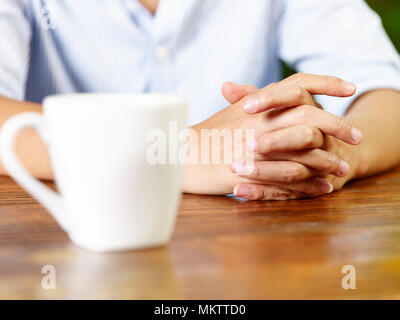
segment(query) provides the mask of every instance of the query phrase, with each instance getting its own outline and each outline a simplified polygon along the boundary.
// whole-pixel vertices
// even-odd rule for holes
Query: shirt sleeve
[[[280,17],[278,31],[279,52],[280,58],[300,72],[318,74],[333,75],[354,83],[357,87],[357,95],[348,99],[321,96],[317,98],[327,111],[342,116],[356,97],[370,90],[382,88],[400,89],[400,57],[385,32],[379,17],[363,0],[283,0],[283,12]]]
[[[28,72],[30,49],[31,29],[25,0],[0,0],[0,28],[1,32],[0,43],[0,95],[20,100],[24,100],[25,90],[25,85]]]

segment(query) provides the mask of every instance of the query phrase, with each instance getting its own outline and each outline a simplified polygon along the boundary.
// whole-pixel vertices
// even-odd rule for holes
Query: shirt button
[[[165,46],[159,45],[161,46],[157,46],[156,49],[155,54],[156,52],[156,57],[160,60],[167,60],[169,57],[169,49]]]

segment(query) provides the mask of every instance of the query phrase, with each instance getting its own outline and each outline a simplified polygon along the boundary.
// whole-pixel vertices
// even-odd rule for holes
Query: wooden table
[[[400,169],[372,178],[354,182],[341,191],[324,197],[298,201],[276,202],[243,202],[227,197],[184,195],[174,236],[170,246],[127,253],[99,254],[84,251],[72,245],[47,212],[7,177],[0,177],[0,298],[44,299],[51,298],[79,299],[84,298],[149,299],[197,299],[338,298],[400,298]],[[342,289],[342,268],[346,265],[354,265],[356,272],[356,290],[346,290]],[[56,271],[56,290],[42,288],[42,267],[46,265],[54,266]]]

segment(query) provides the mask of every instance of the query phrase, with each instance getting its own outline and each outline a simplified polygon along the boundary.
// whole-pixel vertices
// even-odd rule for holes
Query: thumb
[[[237,102],[246,96],[255,92],[258,91],[258,88],[252,85],[242,85],[236,84],[232,82],[227,82],[223,84],[222,89],[222,93],[225,99],[232,104],[236,103]]]

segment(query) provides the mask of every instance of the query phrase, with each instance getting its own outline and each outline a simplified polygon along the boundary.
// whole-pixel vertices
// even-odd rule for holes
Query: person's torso
[[[60,0],[31,0],[29,11],[32,27],[32,36],[30,66],[26,87],[26,99],[40,103],[44,97],[51,94],[77,92],[107,92],[130,93],[156,92],[177,94],[186,98],[190,104],[189,124],[202,121],[227,105],[221,94],[221,87],[224,82],[250,83],[261,87],[280,78],[280,69],[277,54],[276,23],[279,13],[279,0],[161,0],[157,13],[154,17],[136,0],[86,0],[82,1]]]

